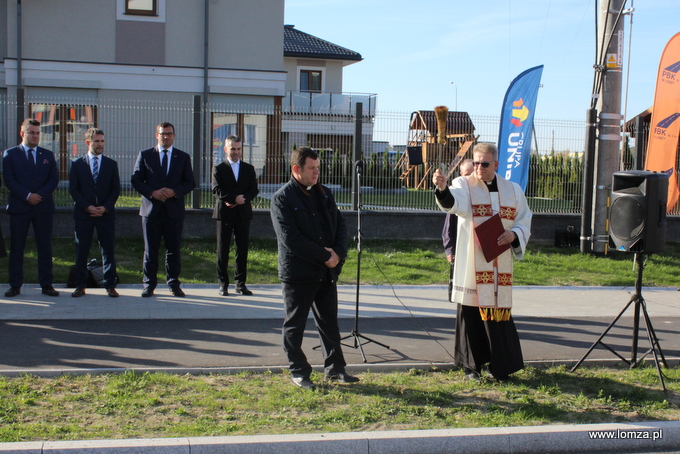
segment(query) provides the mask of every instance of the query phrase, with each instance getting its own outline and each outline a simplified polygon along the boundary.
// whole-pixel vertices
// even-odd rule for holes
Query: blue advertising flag
[[[500,128],[498,143],[499,157],[499,164],[498,173],[505,178],[520,185],[521,189],[526,191],[530,158],[531,138],[534,114],[543,67],[542,65],[527,69],[513,80],[506,93],[502,108]]]

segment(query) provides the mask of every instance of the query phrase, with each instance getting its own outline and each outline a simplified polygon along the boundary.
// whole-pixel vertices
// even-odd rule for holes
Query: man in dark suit
[[[115,205],[120,193],[120,182],[117,162],[103,155],[105,143],[104,133],[101,129],[91,128],[85,133],[85,140],[89,152],[73,162],[70,170],[69,191],[75,203],[74,212],[76,245],[75,280],[76,290],[72,293],[72,297],[80,297],[84,295],[87,284],[88,272],[87,266],[88,256],[92,242],[95,228],[102,255],[105,287],[109,297],[119,297],[116,288],[116,271],[114,250],[115,246]]]
[[[38,146],[40,139],[40,121],[29,118],[22,122],[20,134],[23,143],[5,151],[3,157],[3,175],[9,192],[7,212],[10,216],[10,240],[9,279],[10,289],[6,291],[5,296],[12,297],[19,295],[23,280],[24,251],[29,228],[32,223],[36,241],[38,256],[38,275],[43,294],[50,296],[60,296],[52,284],[52,223],[55,206],[52,195],[59,181],[55,159],[51,151]]]
[[[236,263],[234,276],[236,293],[244,295],[253,295],[246,286],[250,223],[252,219],[252,208],[251,201],[259,194],[255,170],[253,166],[241,160],[242,152],[242,141],[240,137],[231,134],[226,140],[224,148],[226,159],[213,168],[212,191],[216,199],[212,218],[216,220],[217,252],[217,271],[219,283],[219,291],[222,296],[228,296],[228,289],[229,279],[228,272],[229,250],[232,234],[235,242],[235,257]]]
[[[180,287],[179,275],[181,270],[180,251],[185,210],[184,197],[196,187],[189,154],[173,147],[175,132],[174,126],[170,123],[165,122],[158,125],[156,129],[157,146],[140,152],[131,179],[132,186],[142,195],[140,211],[145,245],[144,260],[143,297],[151,297],[157,284],[158,258],[161,238],[164,239],[166,252],[165,259],[167,283],[173,295],[179,297],[186,296]]]

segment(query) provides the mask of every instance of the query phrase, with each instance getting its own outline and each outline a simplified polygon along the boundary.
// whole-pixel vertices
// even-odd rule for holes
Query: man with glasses
[[[165,257],[166,281],[172,294],[177,297],[184,297],[185,293],[180,287],[179,275],[181,270],[180,251],[185,211],[184,197],[196,187],[190,158],[188,154],[174,147],[175,129],[170,122],[162,122],[156,128],[157,146],[141,151],[137,160],[131,180],[132,185],[142,196],[140,211],[145,247],[143,266],[143,287],[142,297],[152,297],[157,284],[158,258],[161,238],[164,239],[166,253]]]
[[[517,260],[523,257],[530,234],[532,215],[523,192],[518,185],[503,178],[496,173],[499,164],[497,147],[489,143],[479,143],[473,150],[474,173],[467,177],[455,179],[447,190],[445,175],[438,169],[433,176],[437,203],[443,211],[459,215],[458,231],[454,269],[452,301],[458,303],[455,342],[455,363],[464,368],[466,375],[469,379],[479,379],[483,365],[488,363],[489,371],[497,380],[507,380],[510,374],[523,368],[523,360],[519,338],[511,315],[512,299],[512,277],[513,255]],[[497,213],[500,217],[500,232],[497,236],[479,235],[474,230]],[[482,245],[507,249],[489,262],[485,257]]]
[[[5,294],[6,298],[19,295],[23,280],[24,251],[29,228],[33,224],[38,256],[38,279],[44,295],[57,297],[60,293],[53,288],[52,232],[53,216],[55,209],[53,193],[58,184],[59,180],[54,154],[49,150],[38,146],[40,139],[40,121],[30,118],[23,120],[20,132],[22,143],[5,151],[3,157],[3,173],[5,184],[9,190],[8,202],[6,211],[10,216],[9,288]]]

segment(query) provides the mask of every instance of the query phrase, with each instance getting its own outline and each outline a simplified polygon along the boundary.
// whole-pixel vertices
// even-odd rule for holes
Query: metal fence
[[[156,145],[155,126],[164,120],[174,123],[177,134],[174,145],[192,155],[198,185],[196,196],[188,198],[187,205],[196,208],[212,208],[211,179],[212,165],[224,159],[223,142],[227,135],[235,133],[243,137],[244,160],[256,166],[261,192],[254,207],[266,209],[274,191],[289,178],[288,158],[293,147],[305,145],[318,149],[322,157],[322,182],[331,186],[341,207],[351,209],[354,168],[353,152],[355,119],[351,113],[295,112],[280,107],[209,103],[206,107],[194,101],[154,101],[133,99],[31,98],[26,100],[25,113],[42,121],[41,145],[54,151],[59,163],[61,181],[57,201],[60,206],[72,205],[67,189],[68,169],[71,161],[86,152],[83,133],[94,124],[106,132],[106,154],[118,161],[123,188],[118,207],[135,207],[139,205],[139,196],[130,185],[130,177],[139,151]],[[405,184],[402,177],[408,161],[403,158],[408,143],[411,112],[382,112],[371,105],[362,118],[362,149],[365,165],[360,181],[362,207],[373,210],[436,210],[431,184],[416,189]],[[581,212],[582,168],[585,128],[585,121],[536,119],[527,195],[534,212],[575,214]],[[17,143],[17,100],[0,98],[0,124],[2,147],[7,148]],[[471,116],[478,141],[497,142],[499,118],[495,116]],[[450,163],[430,160],[430,168],[447,167]],[[0,195],[6,199],[6,188]]]

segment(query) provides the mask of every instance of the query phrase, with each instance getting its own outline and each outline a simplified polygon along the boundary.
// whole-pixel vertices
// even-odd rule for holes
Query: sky
[[[285,0],[285,23],[295,25],[297,29],[360,53],[364,60],[344,68],[343,92],[377,94],[377,109],[381,112],[412,112],[418,110],[430,110],[439,105],[476,115],[500,116],[501,106],[506,90],[514,78],[525,70],[538,65],[544,65],[535,116],[544,119],[584,120],[589,107],[594,76],[596,0]],[[652,106],[660,57],[667,42],[680,31],[680,0],[627,0],[626,8],[634,8],[633,14],[625,17],[622,105],[628,119]]]

